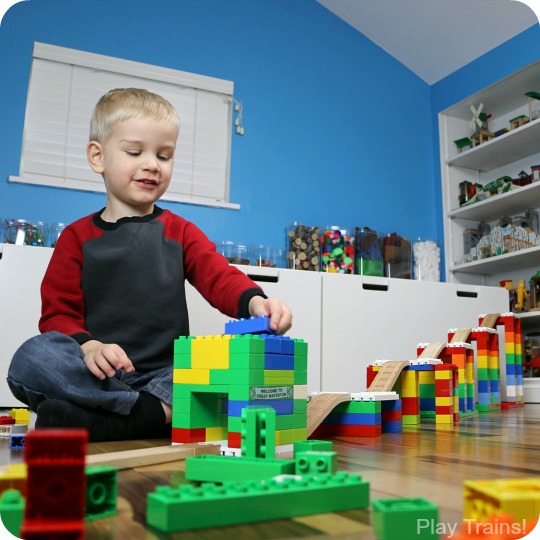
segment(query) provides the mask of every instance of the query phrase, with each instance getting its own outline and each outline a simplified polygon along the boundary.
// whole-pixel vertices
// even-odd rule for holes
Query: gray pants
[[[143,373],[137,372],[128,374],[119,369],[113,377],[100,380],[89,371],[84,362],[83,352],[79,344],[69,336],[56,332],[49,332],[29,339],[18,349],[13,358],[8,373],[7,382],[14,396],[35,411],[40,403],[46,399],[65,400],[88,409],[100,408],[127,415],[138,398],[140,391],[144,391],[157,397],[166,404],[172,405],[172,376],[173,372],[172,357],[170,366]]]

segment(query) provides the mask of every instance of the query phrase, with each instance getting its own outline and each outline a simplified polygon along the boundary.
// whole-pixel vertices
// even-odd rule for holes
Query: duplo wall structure
[[[175,342],[173,390],[173,443],[184,443],[222,441],[227,440],[229,448],[241,448],[241,410],[248,406],[270,406],[276,410],[276,426],[275,445],[283,445],[306,439],[307,415],[307,343],[300,339],[270,335],[225,335],[216,336],[180,337]]]

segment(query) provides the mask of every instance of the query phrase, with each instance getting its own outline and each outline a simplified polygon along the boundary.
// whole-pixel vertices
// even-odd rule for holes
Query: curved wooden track
[[[320,393],[310,399],[307,405],[307,437],[309,438],[315,430],[333,410],[337,405],[343,402],[351,401],[351,393]]]
[[[410,365],[410,361],[389,361],[384,363],[382,367],[366,391],[371,392],[386,392],[391,391],[401,372],[404,368]]]
[[[447,342],[437,342],[435,343],[429,343],[423,351],[418,358],[424,358],[437,359],[444,348],[447,346]]]

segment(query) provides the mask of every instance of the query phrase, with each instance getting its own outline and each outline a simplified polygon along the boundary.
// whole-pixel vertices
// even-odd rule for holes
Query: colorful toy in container
[[[322,267],[322,271],[333,273],[352,274],[354,271],[354,240],[346,229],[341,229],[336,226],[328,227],[322,238],[321,255]]]
[[[410,279],[412,271],[412,253],[411,244],[409,241],[395,233],[387,235],[384,239],[384,268],[386,277],[397,278]]]
[[[355,274],[362,275],[382,277],[383,273],[383,244],[382,239],[377,233],[368,227],[360,228],[355,228],[354,241],[355,254],[354,271]]]

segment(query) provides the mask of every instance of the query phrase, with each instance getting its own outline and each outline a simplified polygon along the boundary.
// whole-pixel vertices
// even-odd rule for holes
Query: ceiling
[[[530,27],[538,23],[538,17],[530,6],[518,0],[316,0],[322,5],[356,29],[431,85]],[[536,14],[540,12],[538,0],[522,0],[535,8]]]

